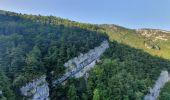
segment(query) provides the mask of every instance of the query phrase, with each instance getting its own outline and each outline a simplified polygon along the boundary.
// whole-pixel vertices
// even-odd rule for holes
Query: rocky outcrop
[[[96,63],[107,48],[109,48],[109,44],[108,41],[103,41],[100,46],[96,47],[88,52],[89,53],[84,54],[80,54],[79,56],[72,59],[65,63],[64,65],[67,69],[65,74],[60,78],[53,81],[53,85],[55,86],[55,85],[63,82],[69,78],[70,77],[74,76],[78,78],[78,77],[82,77],[85,73],[93,67],[94,67]],[[46,80],[46,76],[42,76],[41,78],[31,81],[33,82],[28,83],[24,86],[20,88],[21,93],[25,98],[29,98],[29,100],[49,100],[49,89],[48,84]]]
[[[151,41],[147,41],[144,43],[146,48],[151,49],[157,50],[161,50],[161,49],[158,44],[155,43]]]
[[[24,98],[29,98],[29,100],[49,100],[48,96],[49,98],[49,90],[48,83],[46,81],[46,76],[42,76],[41,78],[34,80],[31,82],[20,88],[20,89],[22,96],[26,97]]]
[[[162,71],[157,81],[156,82],[156,83],[152,89],[150,89],[150,93],[145,96],[144,100],[156,100],[158,97],[161,90],[161,88],[163,88],[165,84],[169,81],[170,81],[170,77],[169,76],[168,71]]]
[[[81,77],[96,64],[96,61],[98,61],[100,57],[105,51],[108,47],[109,49],[109,45],[108,41],[103,41],[100,46],[96,47],[88,52],[89,53],[84,54],[80,54],[79,56],[72,59],[65,63],[64,65],[67,69],[66,73],[60,78],[54,81],[53,83],[54,85],[57,84],[61,83],[69,78],[69,77],[73,76],[77,77],[75,78]]]
[[[70,60],[70,61],[64,64],[66,65],[64,66],[69,67],[69,65],[73,65],[75,64],[74,68],[76,69],[78,68],[82,68],[81,71],[77,72],[74,76],[77,78],[81,77],[89,70],[93,67],[94,67],[97,61],[107,48],[109,48],[109,46],[108,41],[103,41],[105,42],[102,42],[100,46],[96,47],[88,52],[89,53],[83,54],[79,55],[81,56],[75,57],[75,58]],[[73,68],[72,70],[74,70]]]
[[[77,78],[84,76],[86,73],[88,71],[95,66],[96,62],[98,59],[95,60],[88,65],[84,67],[81,71],[77,72],[74,76]]]
[[[135,31],[140,34],[142,36],[146,38],[150,38],[154,41],[159,41],[157,40],[163,41],[167,41],[169,37],[168,33],[167,35],[168,31],[166,31],[155,29],[139,29]]]

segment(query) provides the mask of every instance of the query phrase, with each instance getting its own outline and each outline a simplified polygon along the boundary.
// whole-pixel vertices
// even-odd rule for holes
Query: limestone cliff
[[[156,82],[156,83],[152,89],[150,89],[150,93],[145,96],[144,100],[156,100],[158,98],[161,88],[163,88],[166,83],[170,80],[169,76],[168,71],[162,71],[157,81]]]
[[[81,77],[96,64],[96,61],[98,61],[100,57],[105,51],[108,47],[109,49],[109,45],[108,41],[103,41],[100,46],[96,47],[88,52],[89,53],[81,54],[79,56],[69,60],[69,61],[64,64],[64,65],[67,69],[65,74],[60,78],[56,80],[53,81],[53,84],[57,84],[61,83],[69,78],[69,77],[74,76],[77,78]]]
[[[69,77],[74,76],[78,78],[79,77],[81,77],[86,74],[85,73],[93,67],[94,67],[96,63],[99,59],[102,54],[104,53],[107,48],[109,48],[109,44],[108,41],[103,41],[100,46],[96,47],[88,52],[89,53],[84,54],[80,54],[79,56],[72,59],[65,63],[64,65],[67,69],[65,74],[60,78],[53,81],[53,85],[59,84],[68,79]],[[48,84],[46,80],[46,76],[42,76],[41,78],[31,81],[33,82],[28,83],[24,86],[20,88],[21,94],[22,96],[23,94],[24,98],[29,98],[29,100],[48,100],[49,98],[49,89]]]
[[[42,76],[41,78],[31,81],[33,82],[28,83],[24,86],[20,88],[21,94],[25,97],[23,98],[28,98],[30,100],[49,100],[48,96],[49,98],[49,90],[48,83],[46,81],[46,76]]]

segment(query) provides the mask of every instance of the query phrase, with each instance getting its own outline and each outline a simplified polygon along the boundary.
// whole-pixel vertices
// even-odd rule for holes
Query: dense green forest
[[[86,52],[94,47],[99,45],[102,41],[107,39],[107,36],[103,33],[97,32],[97,30],[89,25],[84,24],[80,24],[58,18],[52,17],[37,16],[29,15],[25,15],[8,12],[1,11],[0,18],[0,58],[0,64],[2,71],[4,72],[0,74],[3,80],[0,80],[4,85],[7,85],[7,87],[2,89],[5,97],[9,99],[14,97],[8,93],[4,93],[4,91],[11,92],[11,94],[14,90],[16,94],[19,87],[32,80],[35,79],[44,74],[46,74],[48,78],[49,82],[54,78],[62,74],[64,71],[63,63],[67,61],[73,57],[77,56],[81,53]],[[53,78],[49,75],[51,71],[55,71]],[[2,82],[12,83],[13,84],[9,84],[9,85]],[[4,87],[6,86],[1,85]]]
[[[159,100],[170,100],[170,82],[168,82],[162,90],[159,97]]]
[[[146,49],[143,42],[147,39],[140,36],[138,37],[137,33],[133,30],[117,26],[84,24],[52,16],[31,15],[14,13],[12,12],[0,11],[0,99],[9,100],[22,100],[22,98],[19,94],[19,87],[23,86],[24,84],[45,74],[50,88],[50,96],[51,100],[141,100],[152,86],[162,70],[170,70],[170,61],[166,60],[169,56],[169,48],[165,48],[168,44],[169,40],[165,42],[159,41],[160,50],[150,49]],[[110,40],[110,47],[103,55],[100,62],[89,73],[88,78],[83,77],[78,79],[72,78],[67,81],[64,85],[60,85],[56,87],[52,87],[52,80],[57,78],[63,74],[65,69],[62,65],[70,59],[77,56],[81,53],[87,52],[100,44],[104,40]],[[162,55],[157,55],[158,52]],[[50,74],[54,71],[53,75]]]
[[[71,79],[66,83],[68,84],[57,88],[56,89],[56,93],[54,93],[59,95],[54,95],[54,99],[61,99],[59,100],[70,98],[70,100],[124,100],[142,100],[144,96],[148,93],[148,91],[154,84],[160,74],[161,71],[166,69],[170,71],[170,62],[161,58],[152,56],[151,55],[146,53],[141,50],[132,48],[128,46],[115,42],[111,42],[110,44],[110,48],[106,51],[102,58],[102,61],[96,65],[94,69],[90,71],[88,80],[87,81],[83,78],[77,80],[75,79]]]

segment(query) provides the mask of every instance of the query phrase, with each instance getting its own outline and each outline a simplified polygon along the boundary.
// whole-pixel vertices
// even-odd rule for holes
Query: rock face
[[[158,98],[161,88],[165,87],[164,86],[170,79],[168,72],[169,71],[162,71],[157,81],[156,82],[156,83],[152,89],[150,89],[150,93],[145,96],[144,100],[156,100]]]
[[[42,76],[41,78],[34,80],[31,82],[20,88],[21,93],[25,98],[29,98],[29,100],[49,100],[48,96],[49,98],[49,90],[48,83],[46,81],[46,76]]]
[[[53,81],[53,85],[55,86],[55,85],[63,82],[69,78],[69,77],[74,76],[78,78],[79,77],[81,77],[86,74],[85,73],[93,67],[94,67],[96,63],[99,59],[102,54],[104,53],[107,48],[109,48],[109,44],[108,41],[103,41],[100,46],[96,47],[88,52],[89,53],[84,54],[80,54],[79,56],[72,59],[65,63],[64,65],[67,69],[65,74],[60,78]],[[20,88],[21,93],[25,98],[29,98],[29,100],[49,100],[49,89],[48,84],[46,80],[46,76],[42,76],[41,78],[34,80],[31,82]]]
[[[0,89],[0,96],[2,96],[2,91]]]
[[[165,33],[169,33],[168,31],[158,30],[158,29],[139,29],[135,31],[138,33],[142,36],[146,38],[152,38],[153,41],[161,40],[161,41],[167,41],[169,36],[168,34],[165,34]],[[162,33],[162,32],[164,32]],[[164,34],[163,33],[164,33]]]
[[[96,61],[98,61],[100,57],[105,51],[108,47],[109,49],[109,45],[108,41],[103,41],[100,46],[96,47],[88,52],[89,53],[84,54],[80,54],[79,56],[72,59],[65,63],[64,65],[67,69],[66,73],[60,78],[54,81],[53,84],[57,84],[61,83],[69,78],[69,77],[73,76],[77,77],[75,78],[81,77],[96,64]]]

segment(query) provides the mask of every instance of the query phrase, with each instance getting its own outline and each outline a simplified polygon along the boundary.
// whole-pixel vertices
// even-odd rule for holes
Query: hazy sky
[[[170,0],[0,0],[0,9],[2,10],[6,10],[24,13],[31,14],[52,15],[76,21],[88,23],[101,24],[107,23],[108,24],[115,24],[131,28],[158,28],[163,29],[170,30]]]

